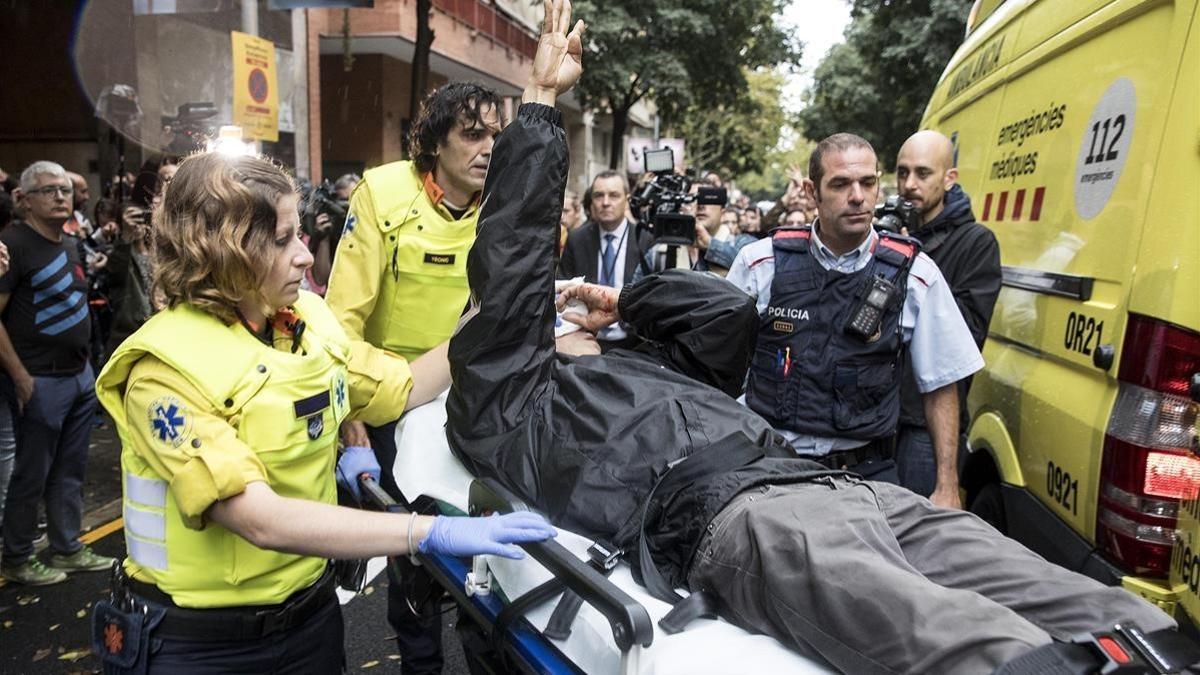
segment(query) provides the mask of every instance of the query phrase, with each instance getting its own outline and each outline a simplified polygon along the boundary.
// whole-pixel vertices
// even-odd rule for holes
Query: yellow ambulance
[[[926,109],[923,126],[939,130],[954,140],[961,185],[971,197],[977,219],[993,230],[1000,243],[1004,279],[984,354],[988,366],[975,377],[969,400],[968,454],[961,473],[969,507],[1052,561],[1110,583],[1121,583],[1173,612],[1180,605],[1200,619],[1200,524],[1195,496],[1200,467],[1197,427],[1200,393],[1200,19],[1197,0],[977,0],[969,20],[965,42],[950,61]]]

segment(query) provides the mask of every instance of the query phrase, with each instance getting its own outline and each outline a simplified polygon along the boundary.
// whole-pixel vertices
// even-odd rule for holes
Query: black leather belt
[[[118,576],[116,592],[126,596],[130,611],[142,611],[161,608],[167,612],[155,631],[155,637],[197,641],[232,641],[256,639],[297,627],[336,600],[335,577],[331,567],[327,567],[325,573],[312,585],[295,593],[282,603],[274,605],[203,609],[181,608],[155,586],[126,577],[123,573]]]
[[[853,470],[855,466],[868,462],[889,460],[893,458],[893,451],[891,445],[891,439],[873,441],[854,449],[833,452],[823,456],[805,456],[805,459],[810,459],[831,469],[838,470]]]

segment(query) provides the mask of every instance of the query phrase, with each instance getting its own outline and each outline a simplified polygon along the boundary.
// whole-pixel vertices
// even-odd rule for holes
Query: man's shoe
[[[111,569],[116,560],[115,558],[97,555],[85,544],[80,550],[73,554],[65,556],[56,554],[49,557],[48,567],[65,572],[76,572],[103,571]]]
[[[12,565],[0,564],[0,576],[9,581],[31,586],[41,586],[59,583],[67,579],[66,573],[48,567],[34,557],[22,563]]]

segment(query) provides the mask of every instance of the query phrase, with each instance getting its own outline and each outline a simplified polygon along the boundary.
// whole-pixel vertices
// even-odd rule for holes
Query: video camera
[[[321,239],[330,235],[339,233],[348,213],[349,202],[338,198],[331,182],[326,180],[317,185],[302,183],[301,190],[300,212],[301,216],[301,227],[304,233],[314,239]],[[332,223],[331,228],[323,233],[317,231],[316,220],[320,214],[328,215]]]
[[[695,244],[695,217],[681,212],[682,205],[693,202],[702,205],[725,205],[727,201],[726,189],[707,186],[701,186],[695,195],[689,194],[693,181],[689,176],[674,173],[673,152],[671,148],[644,151],[644,171],[654,174],[654,178],[643,186],[638,192],[630,197],[630,205],[638,219],[639,226],[647,230],[653,235],[656,245],[661,243],[671,246],[690,246]]]
[[[902,228],[906,228],[911,235],[921,226],[920,214],[913,203],[903,199],[898,195],[892,195],[887,198],[883,204],[876,207],[874,227],[879,231],[884,231],[899,234]]]
[[[179,105],[176,116],[162,115],[162,126],[170,131],[172,137],[165,151],[171,154],[184,156],[203,148],[213,131],[212,126],[203,122],[220,112],[212,102],[190,102]]]

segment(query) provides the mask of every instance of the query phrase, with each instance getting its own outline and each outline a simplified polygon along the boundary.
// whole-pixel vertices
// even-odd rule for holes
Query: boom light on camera
[[[644,150],[644,172],[654,173],[654,178],[630,198],[630,206],[637,218],[637,227],[652,233],[655,245],[663,244],[667,246],[665,268],[674,268],[677,250],[681,246],[692,246],[696,244],[695,216],[681,212],[682,205],[694,202],[700,205],[724,205],[727,201],[727,194],[724,188],[701,186],[695,195],[689,194],[693,181],[688,175],[675,174],[672,148],[664,148],[657,150]]]

